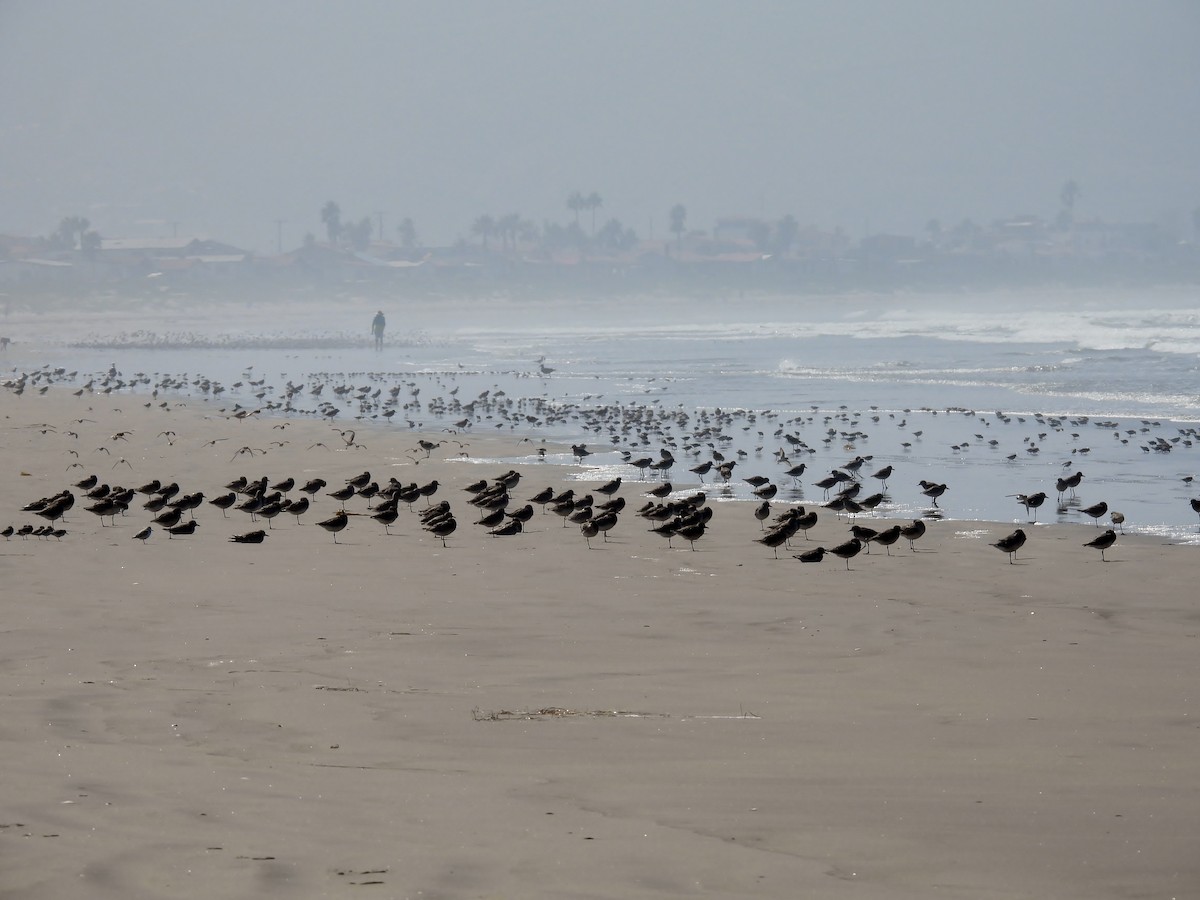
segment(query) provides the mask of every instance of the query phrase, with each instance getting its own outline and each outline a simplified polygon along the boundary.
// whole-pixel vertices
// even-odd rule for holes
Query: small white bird
[[[146,526],[145,528],[136,533],[133,537],[134,539],[141,540],[144,544],[152,533],[152,526]]]

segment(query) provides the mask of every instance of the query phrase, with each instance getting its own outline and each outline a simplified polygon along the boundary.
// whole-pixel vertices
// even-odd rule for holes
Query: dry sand
[[[935,522],[919,545],[808,566],[759,545],[751,504],[719,503],[708,535],[670,547],[633,514],[645,485],[628,479],[620,492],[631,503],[606,544],[539,512],[524,535],[495,539],[475,524],[463,485],[502,474],[530,445],[468,435],[422,459],[413,433],[381,427],[345,449],[335,427],[312,421],[230,420],[205,401],[144,405],[146,398],[0,391],[0,526],[43,523],[20,507],[91,474],[133,487],[155,478],[213,496],[234,476],[325,477],[331,489],[367,469],[379,480],[437,481],[460,521],[446,548],[404,506],[392,533],[358,516],[337,540],[314,524],[338,508],[325,493],[300,523],[281,515],[264,545],[230,544],[228,537],[260,526],[205,504],[194,537],[132,539],[151,516],[137,506],[110,527],[75,504],[61,540],[15,537],[0,545],[3,797],[0,801],[0,898],[287,897],[479,897],[1180,898],[1200,895],[1195,827],[1200,808],[1200,757],[1191,701],[1200,693],[1195,549],[1124,536],[1105,556],[1080,546],[1100,532],[1088,526],[1034,525],[1015,565],[989,545],[1014,527]],[[545,486],[586,488],[531,458],[515,495],[523,500]],[[824,510],[807,546],[844,541],[847,524]]]

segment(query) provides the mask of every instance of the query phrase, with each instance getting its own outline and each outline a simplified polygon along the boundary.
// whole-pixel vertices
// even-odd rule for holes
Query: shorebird
[[[1035,510],[1043,504],[1047,497],[1046,492],[1039,492],[1031,494],[1019,494],[1015,495],[1018,502],[1024,506],[1028,515],[1031,510]],[[1032,521],[1036,522],[1036,512],[1034,512]]]
[[[352,484],[348,484],[344,487],[333,491],[328,492],[331,497],[340,501],[344,506],[346,501],[357,494],[357,490]]]
[[[707,461],[689,469],[689,471],[697,475],[700,481],[704,481],[704,476],[710,472],[713,466],[712,461]]]
[[[850,568],[849,561],[861,551],[862,547],[860,540],[856,538],[852,538],[851,540],[829,549],[828,552],[832,553],[846,561],[847,572]]]
[[[441,539],[445,549],[446,545],[446,537],[455,531],[457,526],[456,520],[451,516],[443,518],[424,524],[423,528]]]
[[[304,493],[309,494],[315,501],[315,495],[322,489],[327,486],[327,482],[323,479],[319,478],[315,478],[310,480],[299,489]]]
[[[910,544],[910,550],[915,552],[915,542],[925,534],[927,529],[924,521],[920,519],[916,519],[909,525],[901,528],[901,536],[908,540]]]
[[[1200,498],[1192,498],[1189,502],[1193,511],[1200,515]]]
[[[760,523],[760,530],[765,530],[765,520],[770,517],[771,512],[771,508],[769,500],[764,500],[754,509],[754,516]]]
[[[504,520],[506,516],[505,510],[501,508],[483,515],[475,524],[479,525],[487,529],[493,529],[500,525]]]
[[[657,498],[663,498],[673,492],[673,485],[669,482],[663,482],[663,483],[647,491],[646,493]]]
[[[1119,530],[1123,533],[1123,524],[1125,520],[1124,514],[1118,511],[1113,511],[1110,515],[1110,519],[1113,525],[1117,526]]]
[[[790,535],[788,530],[780,528],[768,531],[755,541],[774,550],[774,558],[778,559],[778,548],[786,543]]]
[[[695,541],[704,535],[707,525],[707,519],[697,523],[684,525],[678,528],[675,533],[689,542],[690,547],[693,552],[695,551]]]
[[[594,519],[580,523],[580,529],[587,543],[588,548],[591,550],[590,539],[598,535],[600,531]]]
[[[808,511],[796,517],[794,521],[798,530],[804,531],[806,540],[808,540],[808,530],[814,526],[818,519],[818,514],[814,511]]]
[[[929,497],[933,500],[933,504],[936,508],[938,505],[937,499],[944,494],[947,489],[947,485],[943,483],[941,484],[929,482],[921,482],[923,488],[922,495]]]
[[[168,529],[178,525],[182,518],[182,509],[174,508],[162,513],[154,519],[154,523]]]
[[[1101,502],[1080,510],[1084,514],[1094,518],[1096,527],[1099,527],[1099,518],[1105,515],[1108,510],[1108,504],[1102,500]]]
[[[539,504],[542,508],[543,515],[546,511],[545,506],[555,499],[555,490],[551,487],[547,487],[530,498],[530,502]]]
[[[879,544],[885,546],[886,552],[890,557],[890,546],[898,541],[901,535],[901,526],[896,525],[879,532],[872,540],[873,543]]]
[[[878,536],[878,531],[864,526],[856,525],[852,525],[850,529],[853,537],[859,540],[866,549],[866,553],[870,554],[870,543]]]
[[[763,500],[769,500],[775,496],[778,491],[778,486],[772,483],[768,483],[752,491],[755,496]]]
[[[619,476],[599,487],[595,488],[595,491],[606,496],[613,496],[620,487],[622,480]]]
[[[509,519],[511,520],[498,527],[488,530],[490,535],[499,537],[516,535],[522,532],[523,524],[521,520],[517,519]]]
[[[285,507],[285,511],[294,516],[299,523],[299,516],[304,514],[310,507],[310,501],[308,497],[303,497],[298,500],[291,503]]]
[[[185,523],[166,528],[169,533],[169,539],[175,536],[188,536],[193,534],[200,524],[193,519]]]
[[[152,534],[152,526],[147,526],[136,533],[133,537],[133,539],[139,540],[145,543]]]
[[[794,554],[794,558],[798,559],[803,563],[817,563],[822,561],[827,551],[824,547],[819,546],[810,550],[805,551],[799,554]]]
[[[1106,561],[1104,552],[1115,543],[1117,535],[1112,529],[1108,529],[1102,534],[1090,541],[1086,543],[1082,546],[1094,548],[1100,550],[1102,561]]]
[[[362,474],[346,480],[346,484],[353,487],[356,490],[363,488],[370,483],[371,479],[370,472],[365,470]]]
[[[385,526],[385,533],[390,535],[390,525],[396,521],[399,515],[397,507],[389,505],[382,507],[373,514],[371,518]]]
[[[1014,564],[1015,552],[1026,542],[1026,536],[1023,530],[1018,529],[1009,535],[990,545],[1008,554],[1010,564]]]
[[[886,490],[887,481],[893,473],[893,466],[887,465],[872,474],[872,477],[880,480],[885,490]]]
[[[1082,471],[1077,471],[1068,477],[1057,479],[1056,484],[1059,500],[1061,502],[1064,494],[1070,491],[1074,497],[1074,489],[1080,484],[1084,477]]]
[[[605,542],[607,542],[607,533],[617,524],[618,516],[615,511],[609,511],[595,517],[591,521],[602,535]]]
[[[340,510],[329,519],[319,522],[319,526],[333,534],[334,544],[338,543],[336,534],[346,528],[348,523],[348,515],[344,510]]]
[[[234,535],[229,538],[230,542],[244,543],[249,544],[262,544],[267,536],[267,532],[262,530],[258,530],[238,535]]]

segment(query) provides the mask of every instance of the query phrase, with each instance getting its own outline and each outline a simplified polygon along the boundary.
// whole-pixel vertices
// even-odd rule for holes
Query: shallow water
[[[454,429],[471,398],[503,396],[513,409],[539,407],[539,425],[480,409],[465,430],[528,433],[536,440],[588,444],[585,478],[638,477],[618,451],[654,456],[668,446],[680,461],[668,477],[683,491],[701,483],[687,469],[717,451],[739,462],[729,485],[708,488],[716,498],[753,500],[743,477],[760,473],[777,481],[780,499],[819,503],[823,492],[812,483],[856,456],[870,457],[862,473],[895,466],[880,513],[896,517],[938,514],[955,520],[1026,521],[1025,512],[1012,495],[1045,490],[1050,496],[1037,521],[1088,522],[1077,510],[1101,500],[1127,516],[1125,529],[1198,544],[1200,522],[1187,501],[1200,490],[1183,480],[1195,472],[1195,427],[1200,418],[1200,291],[1100,292],[768,298],[742,296],[702,301],[678,297],[549,305],[511,300],[407,304],[389,310],[389,344],[380,354],[371,350],[368,328],[373,309],[364,302],[339,308],[262,309],[252,304],[223,309],[219,317],[188,310],[155,320],[157,330],[103,318],[74,322],[29,320],[19,338],[38,344],[48,363],[90,374],[115,366],[124,374],[205,376],[224,385],[223,403],[259,406],[253,394],[265,388],[271,401],[287,383],[378,388],[402,387],[394,423],[379,418],[379,404],[341,402],[338,422],[357,419],[357,427]],[[1076,496],[1058,508],[1055,480],[1076,469],[1086,474]],[[720,409],[731,415],[718,431],[695,440],[698,412]],[[620,430],[633,406],[656,411],[656,431]],[[920,478],[950,485],[936,508],[919,491]],[[499,464],[572,465],[572,456],[551,454],[545,460],[504,460]],[[799,480],[782,477],[781,453],[808,468]],[[316,410],[305,391],[294,406]],[[882,486],[868,477],[864,495]],[[543,415],[547,401],[563,415]]]

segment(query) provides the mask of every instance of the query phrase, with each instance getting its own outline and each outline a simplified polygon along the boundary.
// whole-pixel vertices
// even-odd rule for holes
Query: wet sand
[[[228,538],[267,525],[203,504],[194,536],[132,538],[152,517],[139,504],[105,525],[79,501],[67,514],[63,538],[12,537],[0,545],[4,590],[0,897],[514,897],[1185,897],[1200,889],[1193,834],[1200,793],[1197,755],[1195,549],[1124,535],[1104,554],[1081,545],[1101,532],[1089,525],[1032,525],[1014,563],[991,545],[1014,526],[934,522],[919,543],[804,566],[791,553],[846,540],[848,523],[829,513],[774,560],[749,503],[719,503],[704,538],[670,546],[634,514],[647,484],[628,476],[618,493],[629,501],[607,543],[538,510],[522,535],[488,536],[464,486],[502,475],[521,456],[515,506],[545,487],[587,489],[510,436],[423,435],[442,444],[425,457],[415,433],[381,426],[345,445],[342,424],[229,416],[214,402],[50,390],[0,391],[0,525],[46,524],[20,507],[89,476],[134,487],[156,478],[213,497],[235,476],[328,480],[309,514],[276,517],[264,544],[240,545]],[[366,470],[377,480],[440,484],[428,503],[448,499],[460,523],[445,547],[404,503],[390,533],[363,514],[336,537],[315,525],[340,507],[327,492]],[[347,511],[370,512],[356,496]]]

